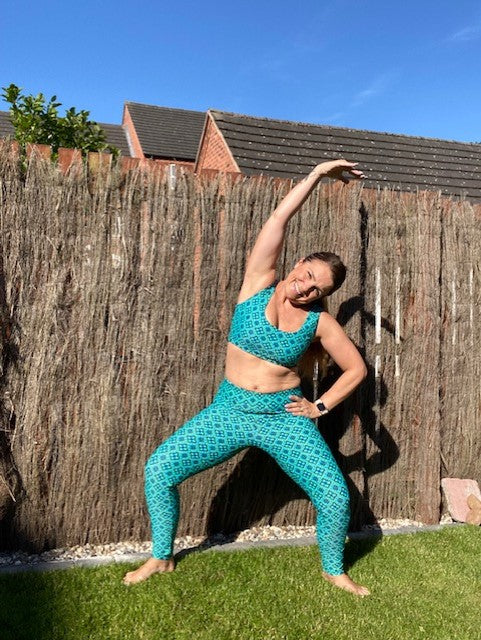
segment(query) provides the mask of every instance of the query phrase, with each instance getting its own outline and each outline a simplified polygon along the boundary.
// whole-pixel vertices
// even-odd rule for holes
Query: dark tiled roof
[[[131,156],[126,133],[122,125],[118,125],[102,123],[98,123],[100,127],[104,130],[108,144],[112,145],[116,147],[120,150],[122,156]]]
[[[135,129],[145,156],[149,157],[164,158],[179,160],[195,161],[205,119],[205,112],[161,107],[131,102],[126,102]]]
[[[122,126],[118,125],[99,123],[99,125],[104,131],[106,135],[107,143],[112,145],[120,149],[121,155],[126,156],[131,156],[127,140],[126,134]],[[14,128],[10,121],[9,111],[0,111],[0,138],[4,138],[8,136],[14,137]]]
[[[481,202],[481,144],[460,142],[309,124],[239,115],[214,110],[210,110],[242,173],[249,175],[262,174],[281,177],[294,177],[306,174],[316,163],[341,156],[358,163],[368,177],[364,183],[367,188],[389,186],[408,191],[419,189],[436,189],[447,195],[463,195],[471,200]]]
[[[5,138],[11,136],[13,139],[14,135],[14,130],[13,126],[10,121],[9,112],[4,111],[0,111],[0,138]]]

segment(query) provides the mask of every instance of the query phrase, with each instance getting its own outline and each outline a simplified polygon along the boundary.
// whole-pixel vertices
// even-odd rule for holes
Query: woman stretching
[[[362,596],[369,593],[368,589],[352,581],[343,568],[343,554],[349,518],[349,497],[346,483],[331,453],[314,422],[349,396],[366,375],[366,367],[358,351],[334,318],[323,310],[322,299],[336,290],[344,281],[346,269],[337,255],[330,253],[314,253],[300,260],[284,280],[276,281],[276,268],[289,221],[324,176],[349,182],[343,171],[358,179],[364,178],[363,172],[355,169],[356,163],[337,160],[320,164],[288,193],[263,226],[247,262],[245,275],[234,313],[228,340],[225,375],[212,404],[190,420],[159,446],[150,457],[145,468],[145,492],[151,523],[153,542],[152,556],[140,568],[125,575],[124,584],[140,583],[155,573],[174,571],[173,544],[179,518],[179,498],[177,486],[188,477],[222,462],[249,446],[259,447],[273,457],[280,466],[308,495],[317,510],[317,533],[325,578],[334,585]],[[344,372],[326,393],[313,403],[302,396],[296,365],[309,345],[317,340]]]

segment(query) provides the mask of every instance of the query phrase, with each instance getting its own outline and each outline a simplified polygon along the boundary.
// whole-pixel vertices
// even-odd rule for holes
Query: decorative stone
[[[470,494],[467,498],[467,504],[470,510],[467,516],[467,523],[479,526],[481,523],[481,501],[474,494]]]
[[[477,504],[476,500],[481,502],[481,492],[477,481],[472,479],[446,478],[441,480],[441,485],[446,499],[449,512],[453,519],[460,522],[468,522],[472,521],[472,510],[470,506]],[[468,496],[475,496],[472,498],[468,501]]]

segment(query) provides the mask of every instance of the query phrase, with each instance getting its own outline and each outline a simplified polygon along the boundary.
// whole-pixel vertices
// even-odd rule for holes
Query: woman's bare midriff
[[[295,369],[290,369],[283,366],[272,363],[244,351],[231,343],[228,343],[226,357],[225,374],[225,378],[237,386],[253,391],[257,391],[263,393],[273,392],[292,388],[300,385],[300,379]]]

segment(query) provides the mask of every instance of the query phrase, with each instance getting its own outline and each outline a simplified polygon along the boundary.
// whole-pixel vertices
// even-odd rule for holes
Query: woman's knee
[[[318,509],[325,509],[326,507],[335,506],[336,510],[349,511],[350,507],[350,496],[348,487],[345,478],[339,469],[329,474],[328,473],[329,481],[326,476],[318,478],[317,491],[313,492],[316,494],[314,502],[319,503],[315,505]]]
[[[349,503],[349,491],[346,480],[343,474],[340,469],[336,464],[335,470],[332,471],[331,476],[330,489],[337,497],[340,502],[342,501],[348,503]]]
[[[351,509],[350,508],[350,495],[348,487],[346,481],[341,474],[341,479],[337,486],[338,498],[338,504],[347,510]]]
[[[169,464],[167,456],[162,451],[160,446],[150,456],[144,466],[144,475],[146,483],[155,481],[158,482],[167,479],[167,475]]]

